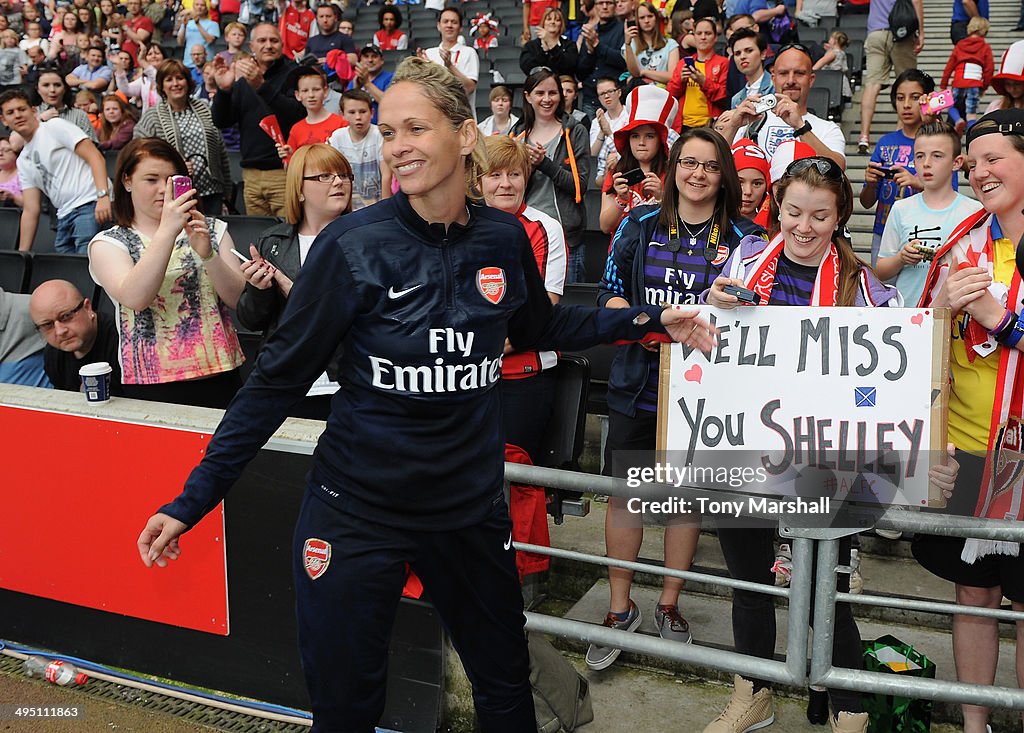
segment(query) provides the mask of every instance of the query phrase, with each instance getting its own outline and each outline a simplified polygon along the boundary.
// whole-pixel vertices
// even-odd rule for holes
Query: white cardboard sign
[[[781,489],[785,478],[809,466],[830,470],[837,478],[835,498],[923,506],[944,506],[940,495],[929,497],[928,462],[939,457],[946,444],[946,406],[948,395],[949,310],[943,309],[786,307],[758,306],[725,310],[701,308],[721,330],[716,347],[707,355],[677,343],[662,346],[658,448],[685,457],[687,465],[707,462],[711,451],[736,451],[731,455],[719,454],[720,460],[762,466],[774,480],[760,492],[755,484],[743,490],[758,493],[794,493]],[[880,490],[860,497],[868,484]]]

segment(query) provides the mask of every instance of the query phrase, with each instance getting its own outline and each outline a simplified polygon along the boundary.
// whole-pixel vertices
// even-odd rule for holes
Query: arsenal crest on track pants
[[[433,532],[398,529],[346,514],[307,491],[296,528],[293,551],[300,652],[314,715],[313,733],[372,733],[384,710],[389,639],[406,574],[405,562],[417,573],[451,637],[472,684],[478,719],[484,733],[529,733],[536,730],[531,690],[522,598],[511,540],[511,524],[503,496],[498,495],[483,520],[462,529]]]

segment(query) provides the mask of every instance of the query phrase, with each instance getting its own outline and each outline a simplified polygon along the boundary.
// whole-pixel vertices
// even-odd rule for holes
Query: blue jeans
[[[73,254],[87,254],[88,245],[91,240],[99,231],[99,225],[95,218],[96,202],[93,201],[75,208],[66,216],[57,220],[57,230],[55,242],[55,249],[58,253]]]
[[[582,282],[586,282],[585,263],[585,245],[582,243],[577,246],[569,248],[569,253],[567,266],[566,281],[567,284]]]

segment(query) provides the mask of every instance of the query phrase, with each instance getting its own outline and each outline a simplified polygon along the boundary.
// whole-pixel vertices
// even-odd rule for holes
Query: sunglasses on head
[[[797,50],[805,54],[813,63],[813,57],[809,48],[801,43],[790,43],[781,47],[776,54],[776,58],[786,51],[793,49]]]
[[[818,173],[828,179],[839,182],[843,181],[844,175],[842,169],[834,162],[830,159],[825,157],[809,157],[793,161],[787,168],[783,177],[790,177],[798,174],[812,167],[816,169]]]

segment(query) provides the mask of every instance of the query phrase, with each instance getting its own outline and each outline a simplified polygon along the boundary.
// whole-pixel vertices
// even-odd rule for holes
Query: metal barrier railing
[[[527,628],[535,631],[735,673],[747,677],[796,686],[818,685],[848,690],[1024,710],[1024,689],[887,675],[831,665],[836,602],[946,614],[958,614],[994,618],[1006,621],[1024,621],[1023,612],[964,606],[953,603],[837,592],[836,573],[850,570],[838,564],[840,538],[869,527],[847,529],[779,527],[781,532],[792,540],[793,564],[790,588],[781,588],[691,571],[681,571],[568,550],[515,543],[517,549],[553,557],[748,590],[788,598],[789,606],[785,662],[780,662],[697,645],[684,645],[587,623],[527,612]],[[877,527],[942,535],[1024,542],[1024,525],[1015,522],[888,510],[874,523]],[[511,482],[577,492],[591,492],[620,497],[655,495],[655,486],[629,487],[622,479],[506,462],[505,479]],[[689,487],[671,487],[678,496],[691,500],[699,498],[743,499],[747,494]],[[814,587],[814,633],[808,674],[807,654],[811,611],[811,571],[816,553],[817,571]],[[759,515],[764,519],[778,519],[768,515]]]

